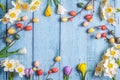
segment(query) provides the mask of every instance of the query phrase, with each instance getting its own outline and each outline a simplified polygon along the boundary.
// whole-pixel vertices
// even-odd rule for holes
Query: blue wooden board
[[[63,23],[60,22],[59,19],[64,16],[68,16],[67,14],[61,16],[56,14],[55,5],[52,6],[53,14],[50,18],[46,17],[43,14],[47,4],[47,0],[42,0],[42,5],[41,5],[39,10],[33,13],[29,13],[23,12],[20,16],[25,15],[29,16],[29,19],[33,19],[31,18],[36,17],[40,19],[39,23],[32,24],[33,28],[33,30],[29,32],[20,32],[21,38],[10,50],[18,49],[19,48],[26,47],[28,52],[26,55],[14,55],[9,57],[11,58],[18,59],[21,63],[25,65],[26,69],[32,67],[32,63],[36,60],[40,61],[40,68],[47,72],[50,66],[53,63],[53,59],[56,55],[60,55],[62,58],[61,62],[54,66],[59,68],[59,73],[49,76],[51,77],[55,80],[63,80],[63,67],[67,65],[69,65],[73,67],[73,71],[70,77],[70,80],[80,80],[80,76],[76,69],[77,64],[84,62],[88,63],[88,69],[93,70],[87,74],[86,80],[111,80],[109,79],[104,77],[98,78],[93,75],[94,71],[93,71],[96,65],[100,60],[103,53],[108,47],[108,43],[105,42],[103,38],[98,40],[94,39],[93,34],[87,34],[86,32],[87,28],[93,27],[97,25],[106,24],[106,23],[100,20],[98,16],[98,10],[100,2],[99,0],[95,1],[95,11],[93,19],[93,21],[88,27],[84,27],[80,24],[85,20],[84,17],[87,13],[93,13],[89,11],[83,11],[81,14],[74,18],[73,22]],[[81,9],[76,6],[76,5],[79,1],[80,2],[86,3],[88,1],[84,0],[61,0],[61,2],[67,10],[67,11],[76,10],[74,11],[78,11]],[[8,74],[2,71],[2,68],[0,68],[0,80],[8,80]],[[0,24],[0,36],[9,26],[9,24],[4,26],[1,22]],[[115,29],[116,36],[120,36],[119,28],[120,30],[119,23],[117,28],[112,27],[114,26],[108,25],[110,29]],[[110,1],[116,8],[120,7],[120,5],[119,0],[110,0]],[[11,7],[11,0],[0,0],[3,4],[7,5],[7,8]],[[1,41],[3,40],[0,40],[0,45],[1,43],[0,49],[2,49],[6,44]],[[120,23],[118,19],[120,17],[118,12],[115,16],[117,22]],[[24,78],[22,79],[18,77],[15,77],[15,80],[27,80]],[[117,78],[117,80],[119,80],[120,76],[120,71],[118,71]],[[34,74],[33,79],[33,80],[37,80],[37,76],[35,75]],[[45,80],[45,76],[41,76],[41,80]]]

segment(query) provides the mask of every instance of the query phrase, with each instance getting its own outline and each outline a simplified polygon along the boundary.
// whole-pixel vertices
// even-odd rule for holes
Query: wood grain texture
[[[29,16],[29,19],[36,17],[40,19],[40,23],[31,24],[29,24],[33,26],[33,30],[28,32],[24,31],[20,32],[21,38],[10,50],[11,51],[19,48],[26,47],[28,51],[29,52],[25,55],[14,55],[9,57],[11,58],[18,59],[21,63],[25,65],[26,69],[32,67],[32,63],[36,60],[40,61],[40,66],[39,68],[44,70],[44,72],[47,72],[52,64],[53,64],[53,59],[56,55],[60,55],[62,57],[62,61],[61,62],[56,64],[57,65],[54,66],[59,68],[59,73],[48,76],[56,80],[63,80],[63,68],[68,65],[73,67],[73,71],[71,75],[70,76],[70,80],[80,80],[80,75],[78,71],[77,73],[76,67],[79,63],[86,62],[88,65],[88,69],[91,70],[88,74],[86,78],[86,80],[110,80],[109,78],[103,77],[99,78],[94,76],[94,69],[99,61],[101,60],[101,56],[105,53],[102,53],[108,48],[109,44],[103,39],[96,40],[94,37],[97,32],[93,34],[87,34],[86,31],[88,28],[93,27],[98,25],[107,24],[106,22],[100,20],[99,15],[98,17],[99,11],[99,7],[100,1],[95,1],[95,10],[92,23],[90,23],[88,27],[84,27],[80,24],[84,21],[85,21],[84,16],[89,13],[93,14],[92,13],[91,11],[84,11],[76,17],[74,18],[73,22],[63,23],[62,24],[59,20],[60,18],[65,16],[69,16],[68,14],[64,15],[60,15],[56,14],[56,10],[55,5],[52,6],[53,14],[51,17],[45,17],[43,14],[47,4],[47,0],[42,0],[42,5],[41,5],[39,10],[33,13],[31,13],[23,12],[20,16],[26,15]],[[61,0],[61,4],[69,11],[73,10],[78,11],[82,10],[75,5],[79,2],[87,3],[87,1],[85,0]],[[120,15],[118,12],[115,16],[115,17],[118,23],[118,27],[114,28],[113,26],[109,25],[109,29],[115,29],[116,36],[120,36],[119,28],[120,19],[119,21]],[[0,68],[0,80],[8,80],[8,73],[3,72],[2,68]],[[3,33],[10,24],[4,26],[1,22],[0,24],[0,35]],[[110,1],[116,8],[120,6],[119,0],[110,0]],[[8,5],[7,8],[11,8],[11,0],[0,0],[3,3]],[[1,45],[0,48],[1,49],[6,45],[1,39],[0,42]],[[16,80],[27,80],[24,78],[22,79],[18,77],[13,78]],[[119,80],[120,76],[120,70],[118,70],[117,79],[118,80]],[[33,76],[33,80],[37,80],[38,77],[34,74]],[[45,80],[46,76],[44,75],[39,79],[41,80]],[[1,13],[0,16],[1,18],[3,13]]]

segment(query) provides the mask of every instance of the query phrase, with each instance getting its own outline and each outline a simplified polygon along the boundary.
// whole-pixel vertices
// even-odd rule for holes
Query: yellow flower
[[[107,13],[109,15],[113,15],[114,12],[115,14],[115,10],[111,5],[107,5],[109,6],[105,7],[105,13]]]
[[[108,0],[102,0],[102,4],[105,5],[108,3]]]
[[[5,17],[0,20],[1,21],[3,21],[1,22],[5,24],[9,22],[9,19]]]
[[[78,69],[82,74],[82,76],[84,76],[86,71],[87,71],[87,64],[86,63],[82,63],[78,65]]]
[[[28,8],[28,4],[27,3],[23,3],[22,5],[21,3],[21,7],[23,10],[27,10]]]
[[[116,23],[115,19],[111,17],[112,18],[108,18],[107,21],[107,22],[111,24],[115,24]]]
[[[36,0],[32,3],[37,6],[41,4],[40,0]]]
[[[30,6],[29,10],[32,11],[34,11],[39,8],[35,5],[31,5],[33,6]]]
[[[52,10],[50,6],[51,5],[48,5],[45,11],[45,16],[48,17],[52,15]]]

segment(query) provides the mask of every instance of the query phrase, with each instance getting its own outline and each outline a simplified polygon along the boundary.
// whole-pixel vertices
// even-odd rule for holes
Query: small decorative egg
[[[34,18],[33,21],[35,23],[39,22],[39,18]]]
[[[76,16],[77,15],[76,11],[70,11],[69,15],[72,16]]]
[[[114,38],[110,38],[109,41],[111,44],[115,43],[115,39]]]
[[[27,26],[26,25],[25,30],[28,31],[32,30],[32,26]]]
[[[37,71],[37,68],[35,67],[33,67],[33,71]]]
[[[84,3],[77,3],[77,5],[79,8],[83,8],[84,7]]]
[[[92,20],[92,15],[91,14],[87,14],[85,17],[85,19],[89,21],[91,18]]]
[[[55,59],[56,63],[57,62],[61,61],[61,57],[59,56],[58,55]]]
[[[16,23],[16,27],[22,29],[23,27],[22,23]]]
[[[118,38],[115,38],[115,42],[118,44],[120,44],[120,37],[116,37]]]
[[[21,20],[21,18],[17,18],[17,21],[20,22]]]
[[[52,73],[57,73],[58,72],[58,68],[53,68],[51,69]]]
[[[101,30],[106,30],[107,29],[106,25],[102,25],[101,28]]]
[[[96,39],[100,39],[101,37],[101,33],[97,33],[96,35]]]
[[[86,10],[93,10],[93,5],[91,4],[87,6],[86,5]]]
[[[14,37],[17,41],[18,40],[20,39],[20,35],[19,34],[15,34]]]
[[[24,21],[28,20],[28,16],[23,16],[22,19]]]
[[[88,21],[84,21],[83,24],[84,27],[87,27],[89,23]]]
[[[35,67],[39,67],[40,64],[39,61],[35,61],[34,64]]]
[[[109,34],[114,35],[115,31],[114,33],[114,30],[112,30],[108,32]]]
[[[67,22],[68,20],[68,18],[66,17],[64,17],[62,18],[61,19],[62,22]]]
[[[87,20],[90,22],[91,22],[94,20],[92,19]]]
[[[95,31],[94,28],[89,28],[88,31],[88,33],[93,33]]]
[[[12,35],[16,33],[16,30],[12,27],[10,28],[9,28],[7,32],[8,32],[8,34]]]
[[[41,69],[37,71],[37,75],[39,76],[43,75],[43,70]]]
[[[8,43],[11,43],[13,41],[8,37],[4,40]]]
[[[51,78],[47,78],[49,79],[45,79],[48,80],[54,80]]]
[[[70,18],[67,20],[72,21],[73,21],[73,18]]]
[[[102,38],[106,38],[107,36],[107,34],[106,33],[102,33],[101,36]]]

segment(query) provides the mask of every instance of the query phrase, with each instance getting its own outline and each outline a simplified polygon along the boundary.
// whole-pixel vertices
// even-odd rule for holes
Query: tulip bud
[[[78,69],[82,74],[84,76],[87,69],[87,64],[86,63],[82,63],[78,65]]]
[[[72,71],[72,67],[70,66],[65,66],[64,69],[64,73],[67,77],[68,76],[70,75]]]

